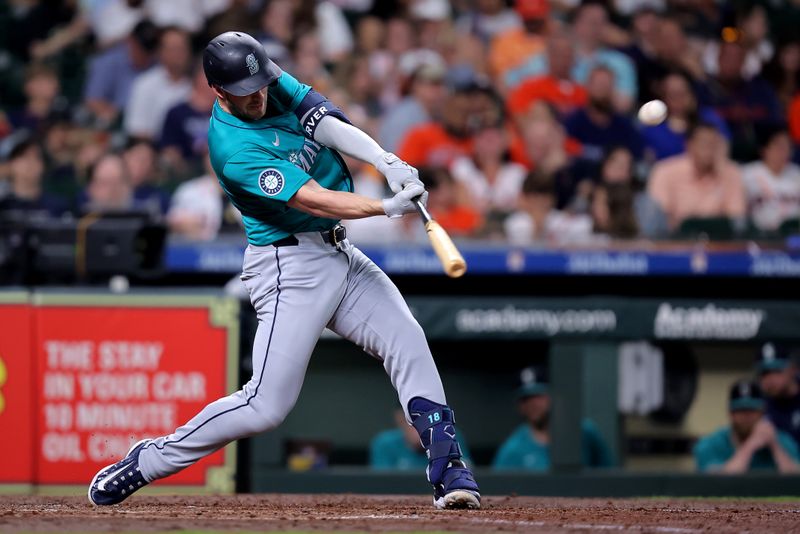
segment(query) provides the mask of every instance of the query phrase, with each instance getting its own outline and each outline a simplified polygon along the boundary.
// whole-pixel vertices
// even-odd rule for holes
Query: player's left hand
[[[399,158],[394,154],[390,152],[384,152],[375,163],[375,167],[385,176],[392,192],[397,193],[401,191],[406,185],[413,184],[421,186],[423,185],[419,178],[418,170]]]

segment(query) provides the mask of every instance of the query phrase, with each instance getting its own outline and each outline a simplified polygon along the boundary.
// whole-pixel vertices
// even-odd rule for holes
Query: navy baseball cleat
[[[102,469],[93,477],[88,492],[89,501],[96,505],[112,505],[120,503],[136,491],[149,484],[141,473],[138,460],[141,450],[151,440],[145,439],[134,444],[123,459]]]
[[[448,407],[416,396],[409,403],[409,413],[412,419],[412,424],[419,433],[421,443],[425,450],[429,461],[426,471],[427,477],[434,490],[433,505],[438,509],[480,509],[480,495],[479,488],[473,474],[462,459],[461,449],[456,437],[454,412]]]
[[[442,482],[434,486],[434,506],[438,509],[480,509],[480,495],[479,488],[470,469],[460,460],[452,460],[444,472]]]

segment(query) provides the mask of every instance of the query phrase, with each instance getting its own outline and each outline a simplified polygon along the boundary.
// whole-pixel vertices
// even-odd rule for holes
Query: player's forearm
[[[348,220],[364,218],[377,215],[384,215],[385,212],[381,201],[351,193],[339,191],[332,191],[316,186],[312,191],[304,191],[303,187],[289,202],[289,206],[314,216],[335,219],[344,219]]]
[[[321,119],[314,133],[314,139],[318,142],[349,156],[374,165],[385,151],[378,143],[367,134],[358,128],[343,121],[333,116],[328,115]]]
[[[774,460],[779,472],[782,474],[793,474],[800,473],[800,467],[783,448],[777,441],[777,438],[774,443],[770,447]]]
[[[746,472],[749,468],[752,457],[755,451],[746,441],[735,453],[728,462],[725,463],[719,471],[726,474],[740,474]]]

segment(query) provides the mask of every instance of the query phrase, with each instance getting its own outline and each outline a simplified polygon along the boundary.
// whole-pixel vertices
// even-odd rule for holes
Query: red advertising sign
[[[228,394],[228,331],[212,324],[210,307],[128,307],[121,305],[74,306],[44,305],[36,308],[36,335],[37,385],[39,413],[36,451],[38,455],[37,482],[43,484],[87,484],[98,469],[123,457],[131,444],[143,438],[167,435],[194,416],[209,402]],[[220,450],[197,464],[165,480],[165,484],[205,485],[209,467],[224,465],[224,451]]]
[[[34,457],[34,379],[33,361],[31,357],[32,329],[32,312],[29,304],[0,304],[0,371],[0,426],[6,438],[0,441],[0,455],[3,459],[0,463],[0,484],[18,483],[29,484],[33,482]]]

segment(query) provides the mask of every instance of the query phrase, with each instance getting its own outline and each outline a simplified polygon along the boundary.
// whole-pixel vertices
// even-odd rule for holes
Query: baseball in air
[[[651,100],[642,105],[638,113],[638,118],[640,122],[646,125],[650,125],[650,126],[659,124],[665,120],[667,115],[667,106],[662,100]]]

